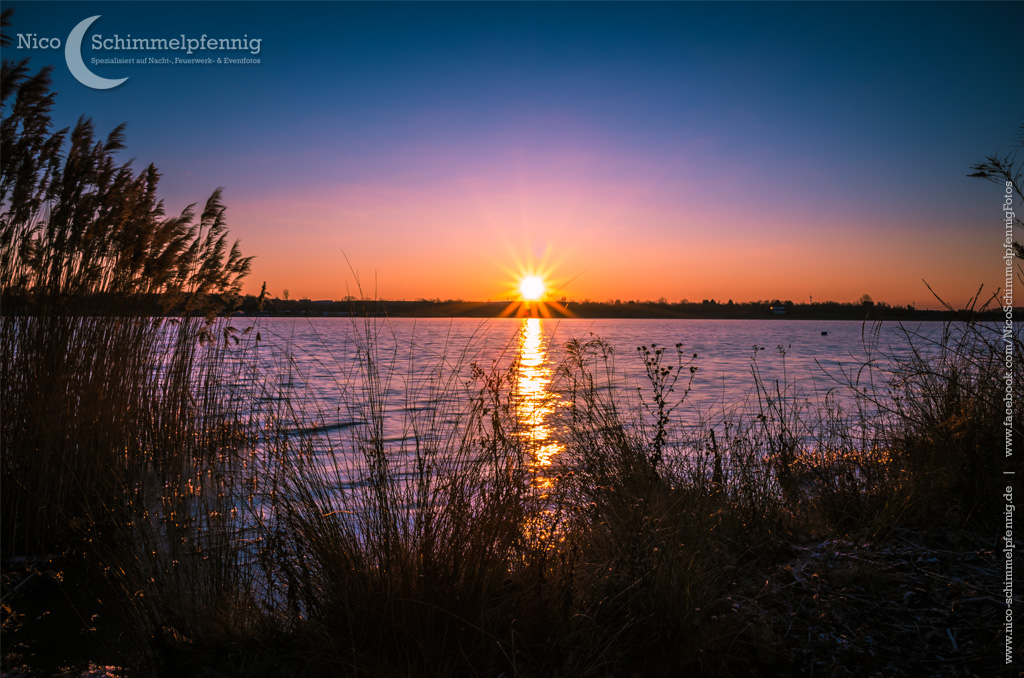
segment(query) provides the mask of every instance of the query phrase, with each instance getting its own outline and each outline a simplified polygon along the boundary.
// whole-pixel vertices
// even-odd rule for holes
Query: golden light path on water
[[[545,469],[551,466],[553,459],[564,447],[554,439],[549,419],[555,408],[554,396],[549,389],[552,377],[552,370],[547,360],[547,355],[540,318],[528,318],[524,322],[519,334],[519,364],[516,395],[514,401],[516,416],[521,428],[522,433],[530,444],[531,458],[529,463],[534,473],[534,485],[540,488],[549,488],[553,481],[545,474]]]

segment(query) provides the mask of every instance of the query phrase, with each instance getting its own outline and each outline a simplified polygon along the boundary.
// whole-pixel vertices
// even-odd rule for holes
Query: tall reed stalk
[[[182,463],[186,439],[209,434],[205,418],[222,403],[202,401],[217,364],[217,353],[199,341],[209,336],[210,321],[235,294],[251,263],[235,245],[229,246],[220,189],[196,212],[192,205],[177,217],[167,217],[156,195],[159,173],[152,165],[138,173],[115,159],[123,144],[123,127],[118,127],[104,140],[96,139],[91,121],[82,117],[72,130],[53,131],[50,114],[54,101],[48,68],[31,74],[27,62],[3,61],[0,187],[0,377],[3,387],[3,415],[0,425],[2,501],[0,550],[5,557],[66,549],[73,541],[107,523],[121,524],[134,496],[159,473]]]

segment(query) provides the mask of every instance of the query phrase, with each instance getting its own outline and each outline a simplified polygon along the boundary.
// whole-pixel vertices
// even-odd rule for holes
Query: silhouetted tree
[[[1014,212],[1013,225],[1019,227],[1024,226],[1024,206],[1021,201],[1024,196],[1021,189],[1022,183],[1021,179],[1024,162],[1017,162],[1017,152],[1024,147],[1024,123],[1021,123],[1017,138],[1011,147],[1010,151],[1001,155],[997,153],[986,157],[984,161],[972,165],[970,169],[974,171],[968,177],[984,179],[1003,186],[1009,183],[1012,194],[1016,196],[1015,202],[1019,207]],[[1024,258],[1024,247],[1015,238],[1012,245],[1016,258]]]

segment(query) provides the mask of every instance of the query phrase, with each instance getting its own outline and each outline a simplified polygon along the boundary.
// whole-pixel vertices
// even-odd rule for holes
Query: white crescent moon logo
[[[102,15],[96,15],[82,21],[74,27],[68,37],[65,47],[65,55],[68,67],[72,75],[82,84],[94,89],[109,89],[124,83],[128,78],[113,79],[103,78],[91,72],[86,66],[82,58],[81,49],[82,41],[87,30]]]

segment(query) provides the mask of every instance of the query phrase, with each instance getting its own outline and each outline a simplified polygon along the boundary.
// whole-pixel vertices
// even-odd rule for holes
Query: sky
[[[549,299],[854,301],[863,294],[897,305],[938,306],[925,284],[957,306],[980,288],[995,293],[1003,280],[1001,187],[966,176],[972,163],[1010,149],[1024,118],[1024,89],[1018,81],[1024,3],[657,3],[58,2],[3,2],[15,11],[4,59],[30,58],[32,68],[54,65],[55,123],[63,128],[88,115],[102,134],[127,122],[125,158],[162,171],[160,194],[171,214],[223,187],[229,228],[255,262],[245,290],[319,300],[361,295],[389,299],[505,300],[524,274],[544,276]],[[259,51],[103,50],[114,35],[124,38],[243,38],[259,41]],[[92,89],[73,78],[64,53],[73,27],[97,14],[79,50],[87,67],[100,78],[129,78],[111,89]],[[96,59],[171,58],[172,64],[92,63]],[[256,63],[172,63],[176,59],[248,59]],[[40,48],[31,37],[60,39],[60,49]]]

